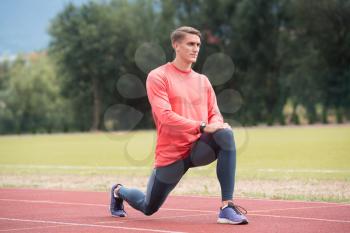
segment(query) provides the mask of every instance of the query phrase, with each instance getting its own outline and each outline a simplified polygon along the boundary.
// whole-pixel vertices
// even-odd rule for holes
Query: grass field
[[[294,199],[343,201],[350,201],[350,125],[333,126],[250,128],[240,128],[234,129],[238,154],[237,161],[237,175],[236,194],[242,196]],[[148,176],[152,167],[155,142],[155,131],[136,131],[134,132],[40,135],[8,136],[0,136],[0,187],[28,187],[76,189],[107,190],[111,183],[118,181],[130,186],[145,188]],[[215,163],[198,169],[192,169],[184,178],[174,192],[181,194],[196,194],[219,195],[219,187],[216,180]]]

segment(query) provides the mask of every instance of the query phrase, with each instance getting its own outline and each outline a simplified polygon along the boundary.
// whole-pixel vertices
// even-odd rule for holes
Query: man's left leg
[[[123,186],[113,186],[112,189],[111,199],[112,197],[111,206],[111,212],[112,216],[119,217],[125,217],[126,215],[124,208],[122,204],[124,200],[131,206],[136,209],[142,212],[146,215],[151,215],[157,211],[161,206],[164,202],[169,194],[175,187],[182,177],[185,174],[189,167],[188,161],[179,160],[171,164],[163,167],[154,168],[149,180],[146,193],[141,192],[140,190],[131,188],[127,188]]]

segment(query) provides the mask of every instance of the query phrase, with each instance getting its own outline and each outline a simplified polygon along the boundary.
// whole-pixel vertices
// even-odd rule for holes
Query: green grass
[[[350,179],[350,125],[340,125],[336,126],[286,127],[272,127],[242,128],[234,129],[237,149],[237,179],[241,195],[247,196],[292,199],[344,201],[350,200]],[[153,164],[155,141],[155,131],[134,131],[136,132],[68,134],[42,135],[0,136],[0,187],[15,187],[18,180],[28,179],[26,183],[20,184],[29,187],[43,187],[42,183],[57,184],[59,185],[46,187],[66,188],[68,183],[72,179],[70,188],[86,188],[95,185],[93,189],[101,190],[101,187],[106,187],[117,177],[128,181],[129,177],[134,178],[134,184],[138,186],[140,179],[145,186]],[[208,194],[204,186],[213,186],[216,182],[215,163],[199,169],[191,169],[186,176],[187,182],[192,178],[192,186],[182,190],[186,193]],[[204,178],[209,182],[195,190],[194,186]],[[332,194],[328,194],[327,187],[334,184]],[[86,186],[79,186],[82,182]],[[261,188],[255,187],[261,184]]]
[[[139,131],[137,132],[113,133],[102,133],[45,135],[5,136],[0,137],[0,164],[2,171],[11,172],[25,171],[30,172],[35,172],[46,170],[53,172],[75,173],[88,172],[109,174],[122,173],[135,173],[146,174],[152,167],[155,142],[155,131]],[[237,167],[238,177],[245,179],[266,179],[307,178],[327,179],[348,180],[350,175],[350,126],[343,126],[329,127],[300,127],[242,128],[234,130],[238,154],[237,161]],[[215,163],[196,171],[194,170],[193,175],[202,175],[206,174],[215,175]],[[109,166],[128,167],[133,169],[120,170],[107,169]],[[143,167],[139,172],[135,167]],[[89,168],[80,169],[82,165]],[[33,167],[26,168],[27,164]],[[53,168],[59,166],[58,170]],[[62,166],[68,166],[63,169]]]
[[[265,128],[248,129],[249,140],[245,148],[242,149],[238,156],[238,164],[242,177],[281,178],[306,178],[329,179],[337,179],[348,180],[350,176],[350,126],[327,127]]]
[[[148,159],[146,163],[141,166],[150,165],[152,161],[152,157],[153,131],[143,132],[134,132],[117,134],[105,133],[71,134],[23,136],[6,136],[0,137],[0,164],[18,165],[19,164],[42,165],[88,166],[139,166],[144,159]],[[125,155],[126,150],[131,155],[129,160]]]

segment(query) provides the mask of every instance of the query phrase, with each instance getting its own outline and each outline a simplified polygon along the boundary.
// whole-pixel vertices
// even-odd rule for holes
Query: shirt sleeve
[[[217,106],[217,101],[215,93],[210,82],[207,77],[207,81],[208,89],[207,87],[208,95],[208,123],[216,123],[218,122],[223,123],[224,121],[219,109],[218,104]]]
[[[200,126],[200,121],[191,120],[184,117],[172,111],[172,109],[167,92],[167,84],[165,79],[159,74],[152,72],[147,77],[146,84],[147,94],[153,113],[157,119],[158,123],[165,127],[169,130],[170,129],[174,132],[184,132],[192,134],[198,134]]]

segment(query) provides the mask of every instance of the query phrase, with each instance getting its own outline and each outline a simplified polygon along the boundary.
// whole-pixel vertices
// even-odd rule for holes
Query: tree
[[[69,111],[67,111],[67,104],[64,99],[60,98],[59,91],[60,88],[56,78],[56,74],[53,65],[45,54],[39,54],[36,58],[30,58],[18,57],[16,61],[10,66],[9,75],[10,76],[6,90],[3,95],[3,105],[0,110],[2,113],[0,119],[2,127],[0,129],[2,133],[18,133],[31,132],[33,133],[40,132],[64,131],[64,127],[69,127]],[[66,112],[62,111],[66,108]]]
[[[350,23],[350,2],[347,0],[324,0],[318,1],[314,0],[306,1],[299,0],[294,2],[293,6],[298,29],[297,35],[300,39],[300,43],[308,41],[308,46],[312,48],[311,52],[316,52],[318,63],[317,70],[311,73],[314,77],[314,82],[319,85],[322,91],[321,96],[321,102],[323,106],[323,122],[327,122],[327,113],[329,109],[334,108],[336,112],[337,120],[339,123],[343,122],[343,118],[345,114],[346,109],[349,109],[350,83],[350,69],[348,63],[350,59]],[[307,53],[305,56],[309,56]]]
[[[237,81],[243,93],[245,101],[249,106],[243,116],[248,124],[253,124],[266,121],[269,124],[273,124],[277,119],[283,124],[283,118],[282,111],[287,98],[281,69],[284,64],[285,51],[282,45],[287,42],[284,33],[285,27],[287,20],[285,12],[288,5],[288,1],[278,1],[274,0],[264,1],[257,1],[241,0],[237,6],[235,15],[230,19],[233,26],[231,51],[237,68]]]
[[[10,61],[6,60],[5,60],[0,63],[0,133],[2,133],[10,131],[13,126],[13,119],[11,111],[9,110],[6,102],[6,98],[9,96],[8,87],[10,79]]]
[[[97,130],[101,128],[101,116],[103,113],[103,109],[114,103],[122,103],[126,101],[119,96],[114,94],[116,81],[124,74],[132,70],[137,70],[134,61],[134,55],[137,48],[141,43],[142,40],[151,40],[151,36],[154,29],[154,24],[153,20],[155,17],[151,1],[144,1],[133,3],[126,1],[112,1],[109,3],[98,3],[91,2],[80,7],[69,4],[53,21],[50,28],[50,33],[53,38],[50,45],[50,52],[55,58],[59,65],[64,85],[64,95],[73,99],[76,106],[81,108],[76,113],[76,119],[82,123],[81,130],[86,130],[90,127],[91,130]],[[87,117],[81,122],[81,114],[85,114],[88,110],[92,112],[91,117]]]

